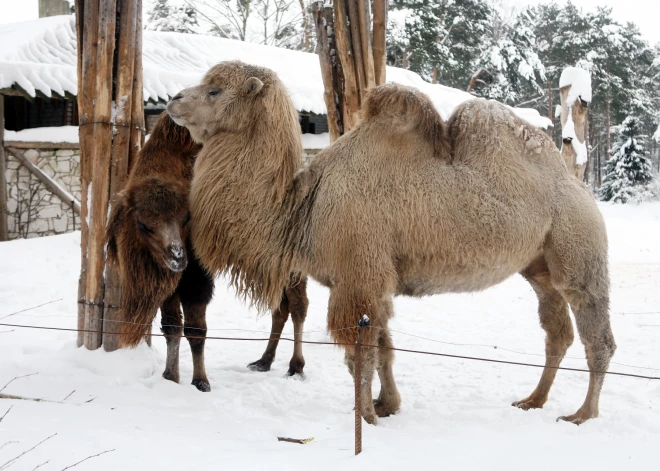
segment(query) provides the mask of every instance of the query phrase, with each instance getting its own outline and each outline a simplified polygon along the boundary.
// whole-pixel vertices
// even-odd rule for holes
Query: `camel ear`
[[[120,192],[115,199],[109,219],[106,228],[106,233],[107,255],[109,260],[113,263],[117,263],[118,259],[118,255],[117,236],[124,222],[127,212],[127,198],[125,192]]]
[[[244,86],[244,92],[246,96],[255,95],[259,93],[263,86],[263,82],[259,79],[255,77],[251,77],[247,79],[247,80]]]

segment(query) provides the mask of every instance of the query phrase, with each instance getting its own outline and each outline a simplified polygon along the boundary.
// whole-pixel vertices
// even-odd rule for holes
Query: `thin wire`
[[[448,342],[399,331],[394,329],[388,328],[387,330],[403,335],[441,344],[453,346],[488,348],[521,355],[549,358],[560,358],[565,359],[587,361],[585,357],[578,357],[540,354],[520,351],[509,349],[495,345],[484,344],[464,343]],[[276,335],[270,331],[257,330],[234,328],[217,328],[185,327],[184,325],[166,324],[160,324],[160,327],[185,328],[189,330],[193,330],[223,332],[242,332],[267,334],[281,338],[282,333]],[[137,323],[128,321],[104,319],[102,322],[127,324],[147,327],[155,325],[153,323]],[[339,329],[329,330],[303,331],[302,335],[320,333],[327,334],[356,328],[354,327],[348,327]],[[611,364],[631,368],[653,371],[657,371],[659,369],[649,367],[626,364],[612,361]],[[40,315],[20,314],[21,317],[44,318],[52,317],[69,318],[77,318],[77,316],[65,315]],[[375,329],[383,329],[385,328],[374,326],[370,326]],[[30,308],[18,312],[23,312],[35,308]],[[57,301],[52,301],[49,303],[45,303],[44,305],[52,303]],[[10,315],[15,315],[20,313],[15,313]]]
[[[578,372],[605,374],[636,378],[650,380],[660,380],[660,377],[608,371],[599,371],[576,368],[556,366],[550,366],[535,364],[468,356],[457,355],[435,352],[430,352],[415,350],[368,344],[362,344],[362,347],[386,349],[401,352],[412,353],[460,359],[521,366],[540,368],[546,368]],[[46,330],[103,334],[117,335],[117,333],[111,332],[82,329],[77,329],[39,326],[32,326],[16,324],[0,323],[0,326]],[[269,341],[269,338],[242,338],[209,336],[205,337],[199,336],[187,336],[188,339],[196,339],[238,341]],[[354,346],[354,344],[300,340],[299,342],[303,344],[340,346]],[[144,336],[158,337],[185,338],[181,335],[170,335],[149,333]],[[297,342],[293,339],[283,337],[279,339],[291,342]]]
[[[586,361],[588,359],[581,357],[575,357],[555,355],[540,354],[518,351],[505,348],[494,345],[481,344],[459,343],[447,342],[420,336],[403,332],[388,328],[389,332],[395,332],[402,335],[413,337],[437,343],[455,346],[466,346],[490,348],[516,354],[549,358],[557,358]],[[652,368],[648,367],[625,364],[612,361],[611,364],[632,368],[649,370],[652,371],[657,371],[657,368]]]

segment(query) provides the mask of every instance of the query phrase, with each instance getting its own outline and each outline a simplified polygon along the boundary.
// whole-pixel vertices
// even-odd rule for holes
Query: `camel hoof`
[[[172,381],[176,383],[179,383],[179,379],[180,379],[178,372],[172,372],[167,370],[165,371],[164,371],[162,376],[167,380]]]
[[[535,400],[531,399],[528,398],[520,401],[516,401],[512,403],[512,406],[526,411],[532,409],[542,408],[544,404],[538,404]]]
[[[369,424],[372,425],[377,425],[377,416],[372,414],[368,414],[370,415],[363,415],[364,420]]]
[[[300,375],[301,377],[304,376],[303,369],[304,371],[304,363],[297,363],[295,364],[290,364],[290,366],[287,373],[288,376]]]
[[[260,360],[253,362],[248,365],[248,368],[252,371],[265,372],[270,371],[271,367],[271,362],[263,361],[265,360],[261,359]]]
[[[580,425],[586,421],[594,417],[585,416],[582,414],[578,413],[567,416],[561,416],[556,419],[557,422],[562,421],[572,423],[579,426]]]
[[[373,401],[375,412],[378,417],[388,417],[396,413],[399,409],[399,405],[388,405],[378,400]]]
[[[305,378],[304,372],[301,370],[302,371],[297,371],[294,369],[290,368],[287,372],[286,377],[292,377],[296,379],[304,380]]]
[[[204,392],[210,392],[211,388],[209,382],[206,380],[193,380],[192,383],[199,391]]]

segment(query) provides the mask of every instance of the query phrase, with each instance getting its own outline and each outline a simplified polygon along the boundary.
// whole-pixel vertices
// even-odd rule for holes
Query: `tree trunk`
[[[552,82],[550,79],[547,83],[548,91],[548,117],[553,124],[554,125],[555,120],[553,106],[552,86]],[[546,132],[552,137],[553,133],[553,127],[548,128]]]
[[[437,82],[438,70],[437,68],[433,68],[432,76],[432,80],[431,83],[436,84]]]
[[[386,83],[386,32],[387,22],[388,0],[374,0],[373,5],[373,43],[374,69],[375,81],[376,85],[381,85]]]
[[[471,79],[467,88],[467,93],[472,93],[477,81],[484,71],[484,69],[479,69],[471,78]]]
[[[79,283],[79,328],[86,331],[79,334],[78,344],[94,350],[103,344],[108,351],[118,347],[117,336],[111,333],[116,330],[117,310],[120,297],[118,276],[105,262],[105,229],[111,197],[122,188],[127,176],[131,159],[140,148],[142,138],[143,112],[141,69],[141,0],[122,0],[119,13],[115,0],[78,0],[76,6],[77,17],[79,90],[81,169],[82,204],[81,225],[81,273]],[[114,123],[112,108],[115,103]],[[115,53],[118,60],[114,64]]]
[[[608,90],[606,105],[606,154],[609,158],[611,148],[610,135],[610,94]]]
[[[364,73],[366,86],[365,90],[376,86],[374,67],[374,56],[371,38],[371,17],[369,0],[357,0],[357,13],[362,51]],[[355,22],[354,17],[351,21]]]
[[[331,143],[343,134],[343,128],[342,111],[344,99],[342,86],[344,79],[340,63],[337,56],[337,49],[335,41],[334,30],[333,9],[329,6],[324,6],[321,2],[317,2],[313,6],[314,10],[317,38],[316,52],[319,57],[324,88],[324,100],[326,105],[330,139]]]
[[[309,52],[310,46],[310,39],[308,17],[308,13],[303,0],[299,0],[299,5],[300,3],[302,17],[303,37],[303,46],[305,52]]]
[[[6,181],[6,160],[4,148],[4,129],[5,125],[4,118],[4,95],[0,95],[0,242],[8,240],[7,208],[6,190],[7,186]]]
[[[334,7],[334,12],[335,38],[338,55],[342,68],[344,77],[343,90],[343,114],[342,119],[344,126],[344,133],[353,128],[357,123],[359,119],[358,115],[360,103],[359,88],[355,64],[351,38],[351,31],[347,25],[348,19],[347,17],[348,13],[345,0],[335,0]]]

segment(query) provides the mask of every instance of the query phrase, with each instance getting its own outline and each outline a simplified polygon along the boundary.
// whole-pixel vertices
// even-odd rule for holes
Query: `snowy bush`
[[[628,116],[619,128],[619,138],[611,150],[612,156],[606,165],[606,174],[602,185],[599,190],[599,195],[602,201],[611,201],[617,203],[639,202],[651,200],[658,196],[658,188],[657,181],[652,172],[650,160],[646,156],[646,151],[642,143],[645,136],[640,134],[641,122],[636,116]]]

